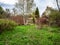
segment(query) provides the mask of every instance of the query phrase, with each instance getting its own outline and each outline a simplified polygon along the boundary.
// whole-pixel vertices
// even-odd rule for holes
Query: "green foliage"
[[[14,29],[14,26],[15,28],[17,24],[13,21],[5,19],[0,19],[0,33],[6,30],[10,30]]]
[[[2,12],[4,12],[2,7],[0,5],[0,15],[4,13]]]
[[[0,5],[0,18],[8,18],[10,16],[9,11],[9,10],[8,8],[6,13]]]
[[[3,17],[4,12],[3,8],[0,6],[0,18],[5,17],[4,15]]]
[[[39,10],[37,6],[35,13],[35,17],[38,18],[39,16]]]
[[[33,16],[33,23],[35,23],[35,18]]]
[[[49,16],[50,23],[54,24],[55,25],[60,26],[60,12],[56,10],[53,11],[52,10]]]

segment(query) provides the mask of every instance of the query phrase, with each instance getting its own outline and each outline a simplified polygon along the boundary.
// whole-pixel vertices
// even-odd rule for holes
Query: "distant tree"
[[[16,9],[15,8],[12,9],[15,16],[16,13]]]
[[[16,7],[18,12],[20,13],[20,12],[24,14],[24,0],[18,0],[18,1],[15,6]]]
[[[6,18],[10,17],[10,10],[8,9],[6,9],[6,12],[0,5],[0,18]]]
[[[33,7],[35,6],[34,1],[35,0],[18,0],[18,3],[17,1],[16,6],[18,10],[19,11],[24,14],[24,13],[28,13],[32,12],[32,8],[35,9]]]
[[[4,12],[3,8],[0,6],[0,15]]]
[[[10,13],[10,10],[8,9],[5,10],[7,11],[5,12]]]
[[[56,0],[57,7],[58,7],[60,13],[60,0]]]
[[[37,6],[35,13],[35,17],[38,18],[39,18],[39,10]]]
[[[58,0],[56,0],[56,3],[59,10],[60,12],[60,1]]]
[[[24,18],[23,21],[24,19],[24,23],[25,25],[25,21],[24,10],[24,0],[18,0],[18,1],[15,6],[16,7],[18,12],[21,13]]]
[[[19,13],[21,13],[25,19],[24,20],[24,24],[25,22],[26,17],[27,18],[28,17],[24,16],[32,12],[32,7],[34,10],[33,6],[34,4],[34,0],[18,0],[17,4],[16,2],[16,7]]]
[[[8,9],[6,9],[5,13],[6,11],[6,17],[9,18],[10,16],[10,10]]]
[[[5,16],[6,18],[5,13],[2,7],[0,5],[0,18],[5,18]]]
[[[53,0],[54,5],[57,6],[57,7],[60,13],[60,0]]]
[[[35,22],[35,12],[31,12],[33,13],[31,14],[33,19],[32,18],[34,24]]]
[[[57,10],[52,9],[50,14],[49,15],[49,21],[50,25],[55,25],[53,26],[57,25],[55,26],[60,26],[60,12]]]
[[[26,5],[27,3],[26,9],[26,13],[31,13],[33,8],[34,11],[35,10],[36,6],[34,2],[34,0],[26,0]]]

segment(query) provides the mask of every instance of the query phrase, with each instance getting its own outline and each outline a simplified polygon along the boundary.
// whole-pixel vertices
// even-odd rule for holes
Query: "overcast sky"
[[[35,0],[36,5],[39,9],[41,15],[43,13],[47,6],[53,7],[53,8],[57,5],[53,5],[53,0]],[[7,4],[11,4],[12,5],[16,3],[18,1],[16,0],[0,0],[0,2]]]

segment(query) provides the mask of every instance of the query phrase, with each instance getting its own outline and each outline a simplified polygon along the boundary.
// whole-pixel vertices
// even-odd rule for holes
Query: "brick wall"
[[[24,23],[23,16],[11,16],[10,19],[14,21],[20,25],[23,25]]]

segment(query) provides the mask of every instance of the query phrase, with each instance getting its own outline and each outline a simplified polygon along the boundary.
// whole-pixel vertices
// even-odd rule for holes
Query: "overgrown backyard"
[[[0,0],[0,45],[60,45],[60,0]]]
[[[60,45],[60,28],[56,27],[45,27],[41,29],[36,29],[35,25],[24,25],[20,26],[17,26],[14,30],[10,31],[3,32],[0,36],[0,45]]]

